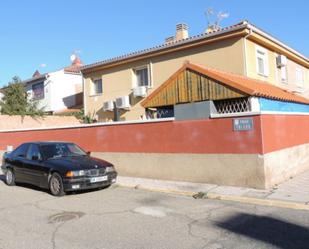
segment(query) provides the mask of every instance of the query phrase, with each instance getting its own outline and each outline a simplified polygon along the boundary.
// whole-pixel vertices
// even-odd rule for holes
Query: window
[[[150,86],[149,74],[148,67],[146,67],[144,68],[136,69],[134,70],[136,79],[135,85],[138,86]]]
[[[93,82],[93,94],[95,95],[104,93],[103,92],[102,79],[94,79]]]
[[[44,83],[42,82],[35,84],[32,85],[33,99],[37,100],[42,99],[44,99]]]
[[[303,74],[303,70],[300,68],[296,68],[296,85],[299,87],[303,87],[303,83],[304,79]]]
[[[24,144],[20,145],[17,149],[13,151],[13,157],[25,157],[29,146],[29,144]]]
[[[63,143],[53,143],[55,144],[50,144],[42,145],[41,148],[42,154],[44,157],[44,159],[54,158],[70,156],[83,156],[88,155],[83,150],[76,145],[75,144]]]
[[[36,160],[39,160],[41,159],[41,156],[38,145],[34,144],[31,144],[27,153],[27,159],[32,160],[34,156],[35,157],[38,159]]]
[[[268,76],[268,61],[267,56],[268,56],[267,52],[264,48],[258,47],[256,49],[256,53],[257,73],[264,76]]]

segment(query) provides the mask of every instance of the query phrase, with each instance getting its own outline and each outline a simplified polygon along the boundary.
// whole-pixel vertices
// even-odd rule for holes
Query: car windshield
[[[50,144],[40,145],[41,151],[45,159],[56,158],[60,157],[75,156],[85,156],[87,155],[86,152],[76,145],[71,143],[54,143]]]

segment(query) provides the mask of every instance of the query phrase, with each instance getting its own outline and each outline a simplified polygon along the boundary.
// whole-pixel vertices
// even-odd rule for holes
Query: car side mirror
[[[90,153],[92,152],[88,151],[85,153],[89,156],[92,154]]]
[[[32,160],[37,161],[39,160],[39,157],[34,155],[33,157],[32,155]]]

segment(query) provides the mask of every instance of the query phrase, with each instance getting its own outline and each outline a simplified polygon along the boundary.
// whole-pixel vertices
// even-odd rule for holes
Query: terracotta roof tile
[[[79,57],[76,57],[70,66],[64,68],[65,73],[66,72],[73,73],[80,73],[81,71],[81,67],[83,66],[83,62],[81,61]]]
[[[187,68],[194,70],[198,70],[198,72],[203,73],[210,77],[215,79],[229,86],[237,89],[252,96],[261,97],[280,100],[283,101],[298,102],[302,103],[309,104],[309,99],[293,93],[286,90],[277,86],[271,84],[265,81],[255,79],[244,76],[226,72],[220,70],[208,68],[197,64],[187,63]]]
[[[98,67],[111,64],[117,62],[137,57],[143,55],[147,55],[152,53],[169,49],[169,48],[180,47],[184,45],[192,43],[213,37],[231,32],[238,31],[246,28],[248,29],[252,29],[256,32],[263,35],[264,34],[268,35],[271,40],[277,43],[296,54],[305,60],[309,62],[309,58],[296,51],[278,40],[274,37],[266,32],[248,22],[246,19],[240,22],[230,26],[225,27],[209,32],[202,33],[194,36],[191,36],[185,39],[170,42],[162,44],[149,48],[122,55],[93,63],[91,64],[85,65],[81,67],[81,71]]]
[[[251,96],[261,97],[271,99],[289,102],[293,102],[300,103],[309,104],[309,99],[306,98],[288,91],[284,89],[263,81],[236,74],[223,71],[188,62],[186,62],[181,69],[180,69],[158,88],[145,99],[141,104],[145,106],[147,102],[151,99],[169,84],[170,84],[174,81],[170,80],[170,79],[175,77],[183,71],[188,69],[209,77],[219,82],[224,85],[228,86],[248,95]]]
[[[65,67],[64,70],[65,72],[72,73],[80,73],[81,72],[80,68],[82,68],[80,66],[70,65],[72,66]]]
[[[137,56],[158,51],[169,48],[178,46],[203,39],[219,34],[222,32],[227,32],[231,31],[235,29],[245,28],[247,25],[247,21],[243,21],[236,24],[226,27],[220,29],[215,31],[200,34],[186,38],[187,39],[178,40],[171,42],[162,44],[149,48],[122,55],[112,58],[104,60],[83,66],[81,69],[82,71],[91,68],[104,65],[107,64],[131,58]]]

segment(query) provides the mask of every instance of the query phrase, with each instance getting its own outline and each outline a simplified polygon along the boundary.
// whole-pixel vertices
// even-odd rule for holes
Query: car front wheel
[[[49,184],[49,188],[52,195],[57,196],[61,196],[65,195],[63,184],[62,177],[57,173],[53,173],[50,179]]]
[[[15,175],[12,169],[7,169],[5,176],[5,181],[8,186],[14,186],[15,184]]]

